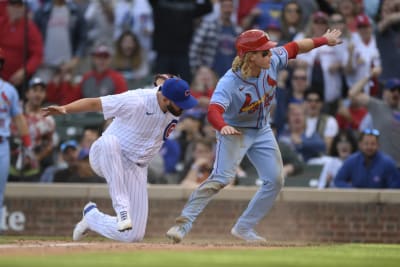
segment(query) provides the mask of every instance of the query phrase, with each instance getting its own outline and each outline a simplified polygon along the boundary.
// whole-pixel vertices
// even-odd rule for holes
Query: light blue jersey
[[[0,137],[10,137],[10,127],[11,119],[16,116],[22,113],[19,103],[19,97],[17,92],[15,88],[11,84],[0,79]]]
[[[227,124],[235,127],[256,128],[262,128],[268,124],[270,110],[271,104],[274,99],[278,72],[282,69],[287,66],[288,58],[288,53],[284,47],[272,48],[271,64],[269,69],[262,69],[258,78],[251,77],[245,80],[241,77],[240,71],[236,72],[229,70],[219,81],[211,99],[211,104],[217,104],[223,107],[225,111],[223,117]]]
[[[17,92],[15,88],[10,84],[0,79],[0,221],[2,221],[2,212],[4,193],[7,181],[9,171],[10,161],[10,149],[8,139],[10,135],[10,125],[12,118],[22,113],[19,103],[19,97]]]

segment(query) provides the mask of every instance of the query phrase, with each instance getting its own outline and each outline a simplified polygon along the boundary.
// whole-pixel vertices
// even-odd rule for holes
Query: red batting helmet
[[[268,50],[276,46],[278,44],[275,42],[270,41],[269,36],[265,32],[261,30],[254,29],[252,30],[248,30],[244,32],[239,35],[236,41],[236,47],[237,53],[239,57],[243,57],[247,52],[254,51],[263,51]]]

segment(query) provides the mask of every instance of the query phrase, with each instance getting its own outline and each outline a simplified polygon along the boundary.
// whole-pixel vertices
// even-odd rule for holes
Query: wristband
[[[24,147],[30,147],[31,145],[31,139],[29,134],[25,134],[27,135],[21,136],[21,139]]]
[[[320,46],[328,44],[328,39],[325,37],[315,37],[317,38],[312,38],[312,40],[314,44],[314,48],[320,47]]]

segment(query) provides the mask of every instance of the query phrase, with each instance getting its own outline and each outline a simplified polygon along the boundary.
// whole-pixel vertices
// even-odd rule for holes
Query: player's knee
[[[206,181],[204,184],[199,187],[198,192],[200,194],[215,194],[217,193],[227,185],[224,183],[219,182],[215,181]]]
[[[284,178],[282,174],[280,173],[278,173],[274,178],[270,179],[266,179],[264,183],[262,184],[261,188],[268,191],[272,189],[274,191],[280,191],[284,184]]]
[[[133,230],[129,231],[127,231],[122,234],[120,241],[122,242],[129,243],[133,243],[142,241],[144,237],[144,233],[138,233]]]

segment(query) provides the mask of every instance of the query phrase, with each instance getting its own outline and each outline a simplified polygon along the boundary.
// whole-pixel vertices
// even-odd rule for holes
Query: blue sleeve
[[[352,188],[351,181],[351,170],[355,167],[351,165],[354,165],[353,161],[348,159],[349,160],[345,160],[342,167],[340,168],[338,172],[334,178],[334,183],[335,187],[342,188]]]
[[[298,145],[296,145],[296,149],[301,153],[305,161],[309,160],[311,158],[318,157],[323,153],[325,152],[325,144],[323,140],[319,135],[315,134],[308,138],[304,136],[304,133],[302,136],[302,143]]]
[[[272,54],[271,61],[271,71],[274,72],[278,73],[280,71],[279,70],[283,69],[287,66],[288,60],[288,53],[284,47],[281,46],[271,49]]]
[[[215,89],[211,98],[210,103],[222,105],[226,111],[227,107],[228,108],[232,101],[232,97],[234,92],[233,87],[234,89],[234,84],[233,86],[234,80],[230,77],[223,76],[219,81]]]
[[[323,138],[307,138],[303,137],[302,139],[303,149],[309,152],[321,153],[325,152],[325,147],[326,149],[325,142],[321,139]]]
[[[400,173],[394,162],[395,161],[389,160],[387,166],[387,171],[386,169],[387,175],[387,181],[386,179],[387,184],[387,188],[397,189],[400,188]]]
[[[176,166],[179,161],[181,155],[180,151],[180,145],[176,140],[172,139],[167,139],[164,143],[164,148],[163,146],[162,150],[166,149],[165,150],[163,154],[164,164],[165,173],[172,173],[176,172]]]

